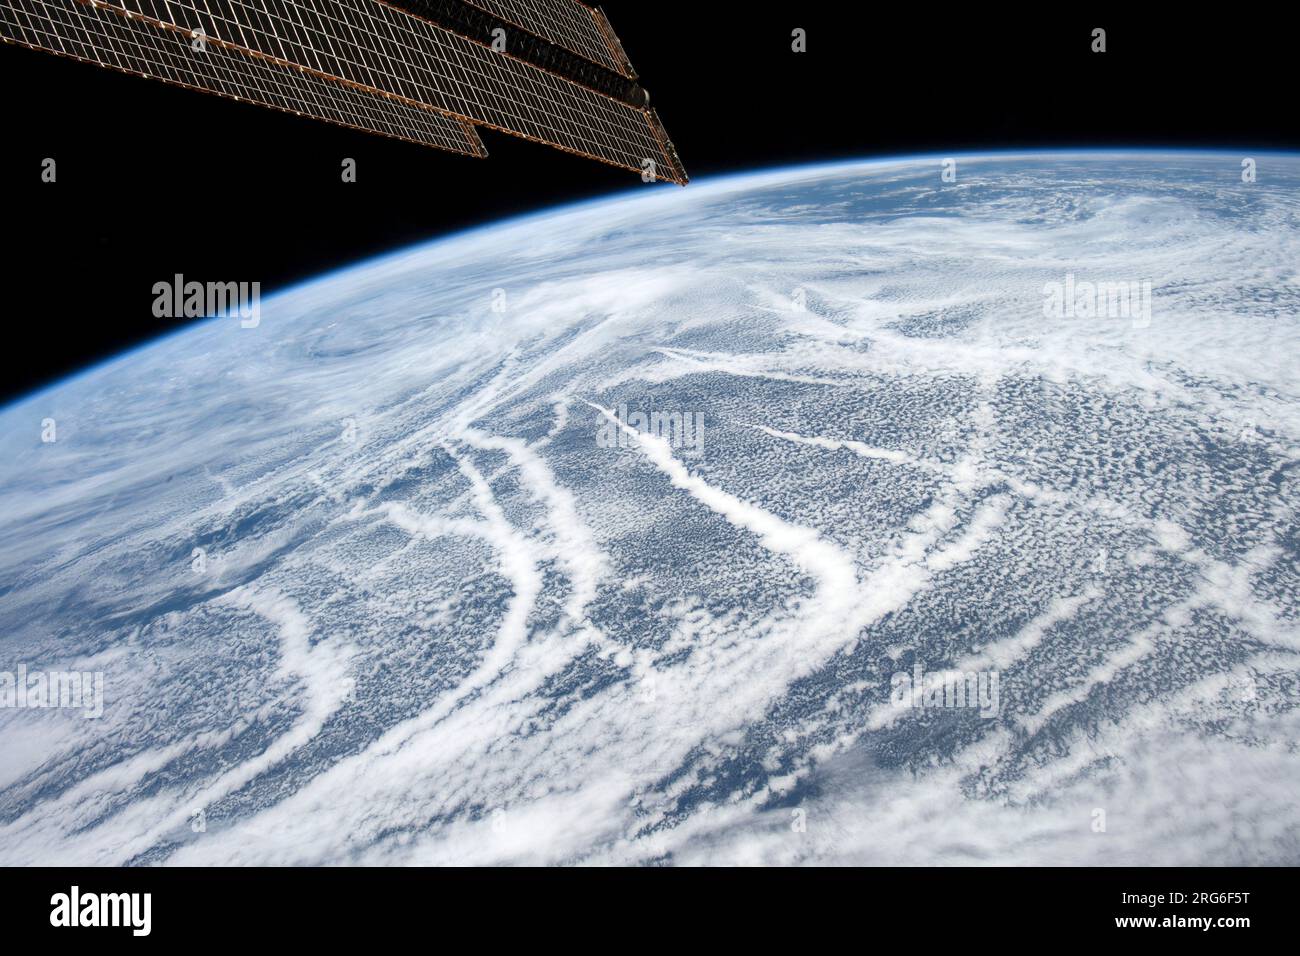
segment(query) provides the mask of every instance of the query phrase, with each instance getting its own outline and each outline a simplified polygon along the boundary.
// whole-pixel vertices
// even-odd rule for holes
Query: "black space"
[[[589,196],[636,188],[677,189],[669,184],[645,186],[632,174],[487,131],[488,160],[463,158],[213,97],[7,45],[0,48],[0,76],[7,91],[3,167],[6,248],[3,259],[9,319],[0,395],[13,397],[169,329],[151,314],[152,284],[178,273],[205,281],[262,281],[263,295],[330,268],[464,227]],[[1300,147],[1289,32],[1262,9],[1175,19],[1168,12],[1091,8],[1067,13],[921,5],[608,1],[603,4],[692,177],[791,163],[864,156],[1031,146],[1181,145],[1272,149]],[[358,160],[358,183],[342,184],[339,165],[345,156]],[[1107,29],[1108,52],[1090,53],[1091,29]],[[807,30],[808,53],[790,52],[792,28]],[[42,158],[57,159],[58,182],[40,182]]]

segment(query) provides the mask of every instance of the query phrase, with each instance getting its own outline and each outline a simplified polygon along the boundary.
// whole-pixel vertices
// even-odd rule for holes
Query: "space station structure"
[[[682,163],[604,11],[575,0],[0,0],[0,40],[128,73],[463,155],[487,156],[477,128],[492,129],[635,172],[648,181],[688,182]]]

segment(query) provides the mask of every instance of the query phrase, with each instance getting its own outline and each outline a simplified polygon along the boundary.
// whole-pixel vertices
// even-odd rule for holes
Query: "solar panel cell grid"
[[[443,29],[427,21],[376,0],[112,0],[122,9],[187,28],[199,22],[210,35],[236,42],[262,54],[306,67],[477,123],[640,172],[646,160],[653,161],[660,178],[685,182],[679,164],[665,151],[647,113]],[[292,31],[293,17],[305,10],[315,14],[312,24]]]
[[[273,61],[249,55],[181,30],[163,28],[139,17],[128,18],[119,11],[74,0],[6,0],[0,7],[0,39],[235,99],[425,145],[476,156],[487,154],[472,127],[442,114],[354,88]]]
[[[470,3],[491,14],[602,66],[629,77],[634,74],[620,51],[612,48],[598,20],[596,11],[575,0],[469,0]]]
[[[657,178],[685,183],[686,176],[652,109],[628,104],[377,0],[97,0],[0,0],[5,39],[229,96],[474,155],[486,154],[470,124],[483,125],[639,172],[652,162]],[[592,10],[568,0],[490,0],[558,31],[564,28],[571,43],[584,43],[572,23],[596,23]],[[182,40],[202,36],[211,52],[207,60],[196,58]]]

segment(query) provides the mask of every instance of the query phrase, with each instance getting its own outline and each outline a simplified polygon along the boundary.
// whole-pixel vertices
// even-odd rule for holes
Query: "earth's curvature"
[[[216,318],[10,406],[0,414],[0,670],[103,672],[103,717],[68,709],[0,708],[0,863],[1300,863],[1300,535],[1297,460],[1300,455],[1300,157],[1257,154],[1256,182],[1244,181],[1241,154],[959,156],[950,182],[940,157],[782,171],[641,193],[467,233],[327,277],[266,301],[256,328]],[[981,707],[906,693],[917,668],[972,675]],[[637,413],[698,425],[649,434]],[[1130,314],[1086,289],[1131,290]]]

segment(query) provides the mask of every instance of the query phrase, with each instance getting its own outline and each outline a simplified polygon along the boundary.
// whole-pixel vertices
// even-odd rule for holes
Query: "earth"
[[[776,864],[1300,864],[1300,390],[1300,156],[1175,152],[924,157],[776,170],[673,188],[658,186],[462,233],[323,277],[267,299],[256,327],[219,315],[14,403],[0,412],[0,669],[102,674],[102,716],[63,707],[0,708],[0,864]]]

